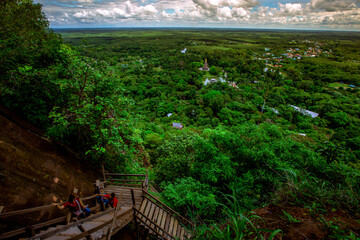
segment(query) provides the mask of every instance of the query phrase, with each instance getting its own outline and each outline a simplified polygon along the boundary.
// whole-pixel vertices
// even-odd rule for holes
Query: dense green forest
[[[0,74],[1,104],[14,111],[46,132],[48,138],[57,140],[69,146],[92,165],[105,164],[106,168],[117,172],[140,173],[149,170],[151,177],[162,189],[161,197],[172,207],[193,220],[198,225],[198,231],[193,236],[200,239],[241,239],[236,232],[242,231],[242,238],[255,238],[258,233],[251,224],[253,217],[244,213],[271,203],[303,207],[317,213],[342,210],[358,218],[360,202],[360,32],[331,32],[221,29],[95,29],[51,30],[39,4],[28,1],[5,0],[0,3]],[[353,230],[339,228],[328,238],[355,239]],[[225,222],[221,219],[230,219],[228,232],[215,223]],[[206,59],[210,71],[200,70]],[[181,123],[183,129],[173,128],[172,123]],[[315,118],[304,110],[319,114]]]

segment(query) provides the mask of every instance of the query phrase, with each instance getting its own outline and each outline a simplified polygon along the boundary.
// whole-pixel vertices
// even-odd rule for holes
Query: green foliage
[[[206,105],[206,106],[210,107],[215,115],[220,111],[224,104],[225,100],[221,92],[217,91],[210,91],[212,92],[208,92],[205,96],[204,94],[204,101]]]
[[[193,164],[195,160],[195,149],[193,148],[194,142],[196,142],[198,138],[195,134],[186,134],[182,133],[178,135],[173,135],[169,136],[169,139],[165,140],[163,144],[158,149],[159,156],[158,154],[156,161],[157,164],[155,170],[157,178],[159,182],[174,182],[177,178],[190,177],[190,172],[193,168]]]
[[[47,115],[54,105],[62,101],[63,96],[59,95],[59,90],[54,81],[57,77],[57,64],[64,60],[60,50],[61,44],[61,38],[50,29],[48,22],[41,10],[41,4],[35,4],[30,0],[19,1],[15,0],[6,0],[1,2],[0,7],[0,65],[0,103],[12,109],[32,123],[41,127],[45,130],[50,124]]]
[[[141,147],[142,140],[137,130],[133,127],[130,113],[129,112],[133,101],[122,95],[123,90],[119,85],[119,79],[109,74],[109,70],[107,65],[93,61],[90,59],[83,59],[68,51],[68,59],[69,63],[66,70],[71,74],[65,79],[61,79],[58,83],[64,95],[69,94],[67,101],[62,105],[55,107],[49,116],[53,119],[54,126],[48,130],[48,135],[71,145],[77,144],[77,150],[83,152],[96,162],[100,159],[107,164],[108,168],[119,166],[124,166],[125,159],[134,156],[136,150]]]
[[[310,205],[316,202],[318,206],[324,209],[328,206],[332,206],[340,208],[347,209],[351,206],[353,208],[348,210],[358,209],[359,199],[353,190],[358,188],[357,180],[351,180],[353,175],[355,179],[358,179],[358,174],[343,165],[337,166],[333,163],[328,169],[324,169],[322,174],[328,174],[327,178],[331,181],[326,181],[310,174],[304,175],[306,174],[290,169],[284,170],[283,176],[286,180],[285,184],[281,186],[276,194],[278,201],[285,202],[289,202],[300,205],[303,204]],[[334,176],[330,169],[339,168],[337,167],[347,168],[347,171],[346,169],[338,171],[344,173],[350,170],[345,176]]]
[[[196,180],[190,177],[178,179],[173,183],[167,184],[163,183],[163,188],[164,190],[162,195],[166,201],[175,209],[182,213],[190,211],[193,217],[200,216],[204,217],[208,217],[212,216],[215,212],[216,208],[215,204],[216,200],[215,196],[211,187]]]

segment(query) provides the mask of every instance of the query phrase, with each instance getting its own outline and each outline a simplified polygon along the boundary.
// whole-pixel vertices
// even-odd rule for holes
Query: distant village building
[[[303,114],[303,115],[312,116],[310,117],[315,118],[319,116],[319,114],[305,109],[303,109],[293,105],[289,105],[292,107],[297,111]]]
[[[279,111],[278,110],[274,108],[270,108],[271,111],[277,114],[279,114]]]
[[[229,86],[236,88],[238,88],[238,87],[235,82],[231,82],[230,81]]]
[[[207,78],[204,83],[204,85],[207,85],[211,83],[222,82],[226,82],[226,80],[221,77],[217,78],[210,78],[212,79]]]
[[[183,125],[180,123],[173,122],[172,125],[173,128],[180,129],[180,130],[183,129]]]
[[[207,59],[205,59],[204,66],[205,67],[199,68],[199,70],[204,71],[209,71],[209,68],[207,63]]]
[[[186,48],[182,50],[181,49],[181,53],[185,54],[187,50],[187,48]]]
[[[221,77],[217,78],[210,78],[212,79],[207,78],[204,83],[204,85],[207,85],[213,83],[220,82],[224,83],[228,83],[229,84],[227,85],[235,88],[239,88],[238,87],[235,82],[226,82],[228,81]]]

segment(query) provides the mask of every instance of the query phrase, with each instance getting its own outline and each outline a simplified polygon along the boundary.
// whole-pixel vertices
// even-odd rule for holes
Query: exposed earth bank
[[[101,171],[97,169],[89,169],[89,164],[83,163],[67,148],[57,143],[53,143],[43,137],[43,133],[40,130],[29,124],[11,112],[0,106],[0,187],[1,191],[0,198],[0,206],[4,206],[3,212],[5,212],[49,204],[53,202],[65,201],[74,188],[77,188],[81,196],[88,196],[92,194],[94,189],[93,183],[101,176]]]
[[[359,239],[360,233],[360,221],[359,217],[342,210],[332,208],[326,209],[314,209],[302,208],[288,205],[276,206],[272,204],[267,206],[253,211],[264,220],[259,222],[258,228],[273,229],[282,229],[282,237],[279,233],[274,239],[293,240],[305,240],[309,239],[313,240],[330,239]],[[350,238],[344,237],[350,235],[352,231],[354,238]]]

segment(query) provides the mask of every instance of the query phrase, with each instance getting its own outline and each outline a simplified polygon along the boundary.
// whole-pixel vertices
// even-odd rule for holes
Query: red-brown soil
[[[305,240],[312,239],[310,240],[331,239],[338,239],[332,229],[326,226],[324,219],[329,225],[331,220],[335,225],[342,227],[340,228],[346,235],[350,235],[350,229],[358,238],[360,235],[360,220],[359,216],[351,215],[344,211],[332,209],[328,209],[322,214],[316,211],[310,211],[310,209],[291,206],[276,206],[272,204],[269,206],[255,210],[254,212],[261,217],[264,221],[260,223],[259,228],[272,229],[280,229],[283,231],[283,235],[278,234],[275,239],[292,240]],[[285,215],[283,211],[292,216],[297,221],[295,222]]]

